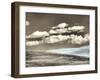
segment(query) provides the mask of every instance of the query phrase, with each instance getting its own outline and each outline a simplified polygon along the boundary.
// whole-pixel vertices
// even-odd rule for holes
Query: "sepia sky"
[[[43,13],[31,13],[27,12],[26,15],[27,26],[26,27],[26,35],[28,35],[38,30],[41,31],[49,31],[50,29],[50,27],[56,26],[61,23],[65,22],[69,24],[70,27],[71,25],[71,27],[76,25],[81,26],[85,26],[85,32],[88,33],[89,31],[89,15],[79,15],[65,14],[57,14]]]

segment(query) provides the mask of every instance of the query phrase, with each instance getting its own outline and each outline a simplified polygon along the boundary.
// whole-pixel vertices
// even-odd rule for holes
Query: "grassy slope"
[[[40,66],[50,66],[65,65],[76,65],[79,64],[77,65],[82,64],[89,64],[89,58],[87,58],[76,56],[67,55],[61,54],[55,54],[57,53],[53,54],[49,53],[39,52],[28,51],[26,57],[27,55],[26,60],[26,67],[30,67],[35,66],[33,67]]]

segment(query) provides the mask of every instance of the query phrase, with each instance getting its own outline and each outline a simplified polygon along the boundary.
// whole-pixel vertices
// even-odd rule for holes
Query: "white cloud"
[[[49,34],[49,33],[45,31],[41,32],[43,31],[37,31],[31,34],[34,36],[48,36]]]
[[[71,35],[70,37],[71,39],[71,43],[74,44],[80,44],[78,45],[84,44],[88,42],[89,42],[89,34],[86,34],[83,38],[80,34],[80,36],[75,35]]]
[[[45,31],[36,31],[31,34],[25,37],[28,38],[37,38],[45,36],[49,36],[49,33]]]
[[[82,44],[83,38],[82,36],[78,36],[74,35],[75,36],[71,36],[71,43],[74,44]]]
[[[67,36],[59,35],[58,34],[58,39],[61,41],[67,40],[68,39]]]
[[[57,27],[62,28],[64,28],[68,26],[68,24],[64,22],[59,24],[58,23]]]
[[[68,24],[64,22],[62,23],[61,23],[56,26],[52,27],[52,29],[48,32],[52,34],[55,33],[62,33],[69,32],[67,33],[71,32],[69,33],[74,32],[84,32],[85,26],[78,26],[68,27]]]
[[[85,34],[84,41],[84,42],[88,42],[90,38],[89,39],[89,34]]]
[[[62,41],[69,39],[69,36],[57,35],[58,36],[52,35],[54,36],[51,36],[47,38],[46,39],[46,43],[54,43]]]
[[[30,24],[30,22],[28,20],[25,22],[26,26],[29,26]]]
[[[68,25],[68,24],[64,22],[62,23],[61,23],[56,26],[50,27],[53,29],[58,29],[58,28],[62,29],[69,26]]]
[[[38,41],[27,41],[26,44],[26,46],[30,46],[39,45],[41,43]]]
[[[52,30],[52,29],[48,32],[51,34],[62,33],[68,32],[68,29],[66,28],[63,28],[61,29]]]
[[[41,41],[27,41],[26,44],[27,45],[29,46],[38,45],[42,43],[54,43],[62,41],[66,41],[66,43],[74,44],[78,44],[79,45],[84,44],[89,42],[89,34],[85,34],[84,37],[80,35],[74,35],[76,34],[68,35],[60,35],[62,33],[66,33],[69,32],[67,33],[71,32],[70,33],[75,31],[79,32],[83,32],[85,28],[85,26],[80,26],[66,27],[69,25],[66,23],[61,23],[56,26],[52,27],[52,28],[49,32],[45,31],[36,31],[31,34],[25,37],[28,38],[42,38],[42,39]],[[57,34],[55,33],[60,34],[58,35],[51,35],[50,37],[50,34]],[[43,36],[47,36],[49,37],[45,37]],[[43,37],[45,38],[43,38],[42,37]]]
[[[58,33],[63,33],[68,32],[67,28],[61,28],[63,29],[60,29],[54,30]]]
[[[76,44],[81,45],[86,43],[89,42],[89,34],[86,34],[83,38],[80,34],[80,36],[76,35],[72,34],[74,35],[53,35],[48,37],[43,40],[39,41],[27,41],[26,44],[27,46],[31,46],[38,45],[44,43],[56,43],[62,41],[66,41],[66,44],[68,39],[68,43],[75,45]]]
[[[58,33],[54,30],[50,30],[49,33],[51,34],[53,34]]]
[[[68,30],[71,31],[84,31],[85,27],[83,26],[72,26],[74,27],[69,27]]]
[[[56,27],[58,26],[54,26],[50,28],[55,29],[58,28]]]
[[[49,43],[55,43],[60,41],[58,37],[59,36],[51,36],[45,39],[47,40],[44,42]]]

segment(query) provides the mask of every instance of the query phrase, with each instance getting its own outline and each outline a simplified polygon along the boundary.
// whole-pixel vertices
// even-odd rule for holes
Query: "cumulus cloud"
[[[53,34],[58,33],[56,31],[51,29],[49,32],[51,34]]]
[[[70,42],[73,44],[80,44],[78,45],[84,44],[89,42],[89,34],[85,34],[85,36],[83,37],[80,35],[81,36],[73,35],[70,36],[71,40]]]
[[[26,46],[30,46],[39,45],[41,43],[38,41],[27,41],[26,44]]]
[[[76,26],[68,27],[68,24],[64,22],[65,23],[61,23],[56,26],[52,27],[50,31],[49,29],[49,32],[45,31],[36,31],[31,34],[25,37],[28,38],[41,38],[40,42],[39,40],[35,41],[26,41],[26,45],[29,46],[37,45],[45,43],[56,43],[62,41],[67,41],[65,42],[73,45],[80,45],[84,44],[89,43],[89,34],[87,33],[86,35],[84,32],[85,26]],[[72,33],[71,35],[71,31],[72,32],[83,32],[84,35],[78,34],[79,35]],[[63,33],[70,33],[70,34],[61,34]],[[55,34],[57,35],[52,35]],[[45,37],[46,36],[48,37]]]
[[[54,35],[49,37],[45,39],[46,43],[54,43],[62,41],[66,41],[66,44],[68,40],[68,43],[75,45],[76,44],[81,45],[89,42],[89,34],[85,34],[85,36],[83,38],[80,34],[80,36],[76,35],[72,34],[74,35],[55,35],[57,36]]]
[[[52,29],[57,29],[57,26],[53,26],[53,27],[50,28]]]
[[[50,34],[46,31],[37,31],[33,33],[32,34],[32,35],[37,36],[48,36]]]
[[[64,22],[59,24],[58,23],[57,27],[62,28],[64,28],[68,26],[68,24]]]
[[[84,32],[85,28],[85,26],[75,26],[69,27],[67,23],[64,22],[57,25],[58,26],[53,26],[49,32],[50,34],[59,33],[64,33],[67,32],[65,33],[78,32]]]
[[[54,43],[59,42],[59,38],[58,40],[57,36],[51,36],[47,38],[46,38],[45,42],[48,43]]]
[[[62,35],[54,35],[52,36],[51,36],[47,38],[46,39],[46,43],[54,43],[67,40],[71,37],[64,35],[66,36]]]
[[[46,31],[36,31],[31,34],[25,37],[28,38],[35,38],[40,37],[49,36],[49,33]]]
[[[51,29],[62,29],[66,27],[67,29],[68,25],[68,24],[64,22],[62,23],[61,23],[56,26],[51,27]]]
[[[62,28],[64,29],[60,29],[54,30],[58,33],[64,33],[68,31],[67,28]]]
[[[61,29],[52,30],[52,29],[48,32],[51,34],[62,33],[68,32],[67,28],[63,29],[65,28]]]
[[[30,24],[30,22],[28,20],[25,22],[26,26],[29,26]]]
[[[83,26],[72,26],[74,27],[69,27],[68,30],[73,32],[76,31],[84,31],[85,27]]]
[[[73,45],[77,45],[75,44],[80,45],[85,44],[89,42],[89,34],[85,34],[83,38],[80,34],[80,36],[76,35],[72,34],[74,35],[54,35],[47,37],[43,40],[39,41],[27,41],[26,44],[28,46],[32,46],[41,44],[46,43],[56,43],[62,41],[66,41],[66,43],[69,43]]]

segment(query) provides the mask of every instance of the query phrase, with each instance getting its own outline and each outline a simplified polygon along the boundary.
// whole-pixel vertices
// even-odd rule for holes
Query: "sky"
[[[59,27],[60,24],[60,26],[63,25],[68,24],[68,28],[67,26],[68,29],[71,28],[69,29],[73,28],[72,31],[73,34],[66,35],[59,35],[55,36],[57,35],[50,36],[46,38],[45,37],[45,42],[48,43],[54,43],[66,40],[66,44],[64,45],[68,46],[69,44],[73,47],[74,46],[85,45],[89,44],[89,15],[83,15],[67,14],[58,14],[42,13],[37,13],[27,12],[26,15],[26,36],[31,37],[31,38],[39,36],[45,33],[47,34],[50,30],[52,30],[51,28],[55,27]],[[84,33],[84,36],[81,35],[83,34],[77,35],[74,33],[73,32],[74,27],[76,29],[81,29],[78,27],[83,26],[84,28],[83,32],[81,33]],[[39,41],[29,41],[25,43],[27,44],[25,45],[30,46],[39,45],[42,43]],[[59,30],[63,31],[66,29],[62,30],[61,29]]]
[[[69,26],[73,26],[77,25],[81,26],[85,26],[85,32],[88,33],[89,33],[89,15],[76,15],[72,14],[74,15],[70,14],[58,14],[44,13],[37,13],[27,12],[26,15],[26,23],[27,21],[26,30],[26,35],[28,35],[38,30],[41,31],[49,31],[50,29],[50,27],[56,26],[61,23],[65,22],[69,24]]]

